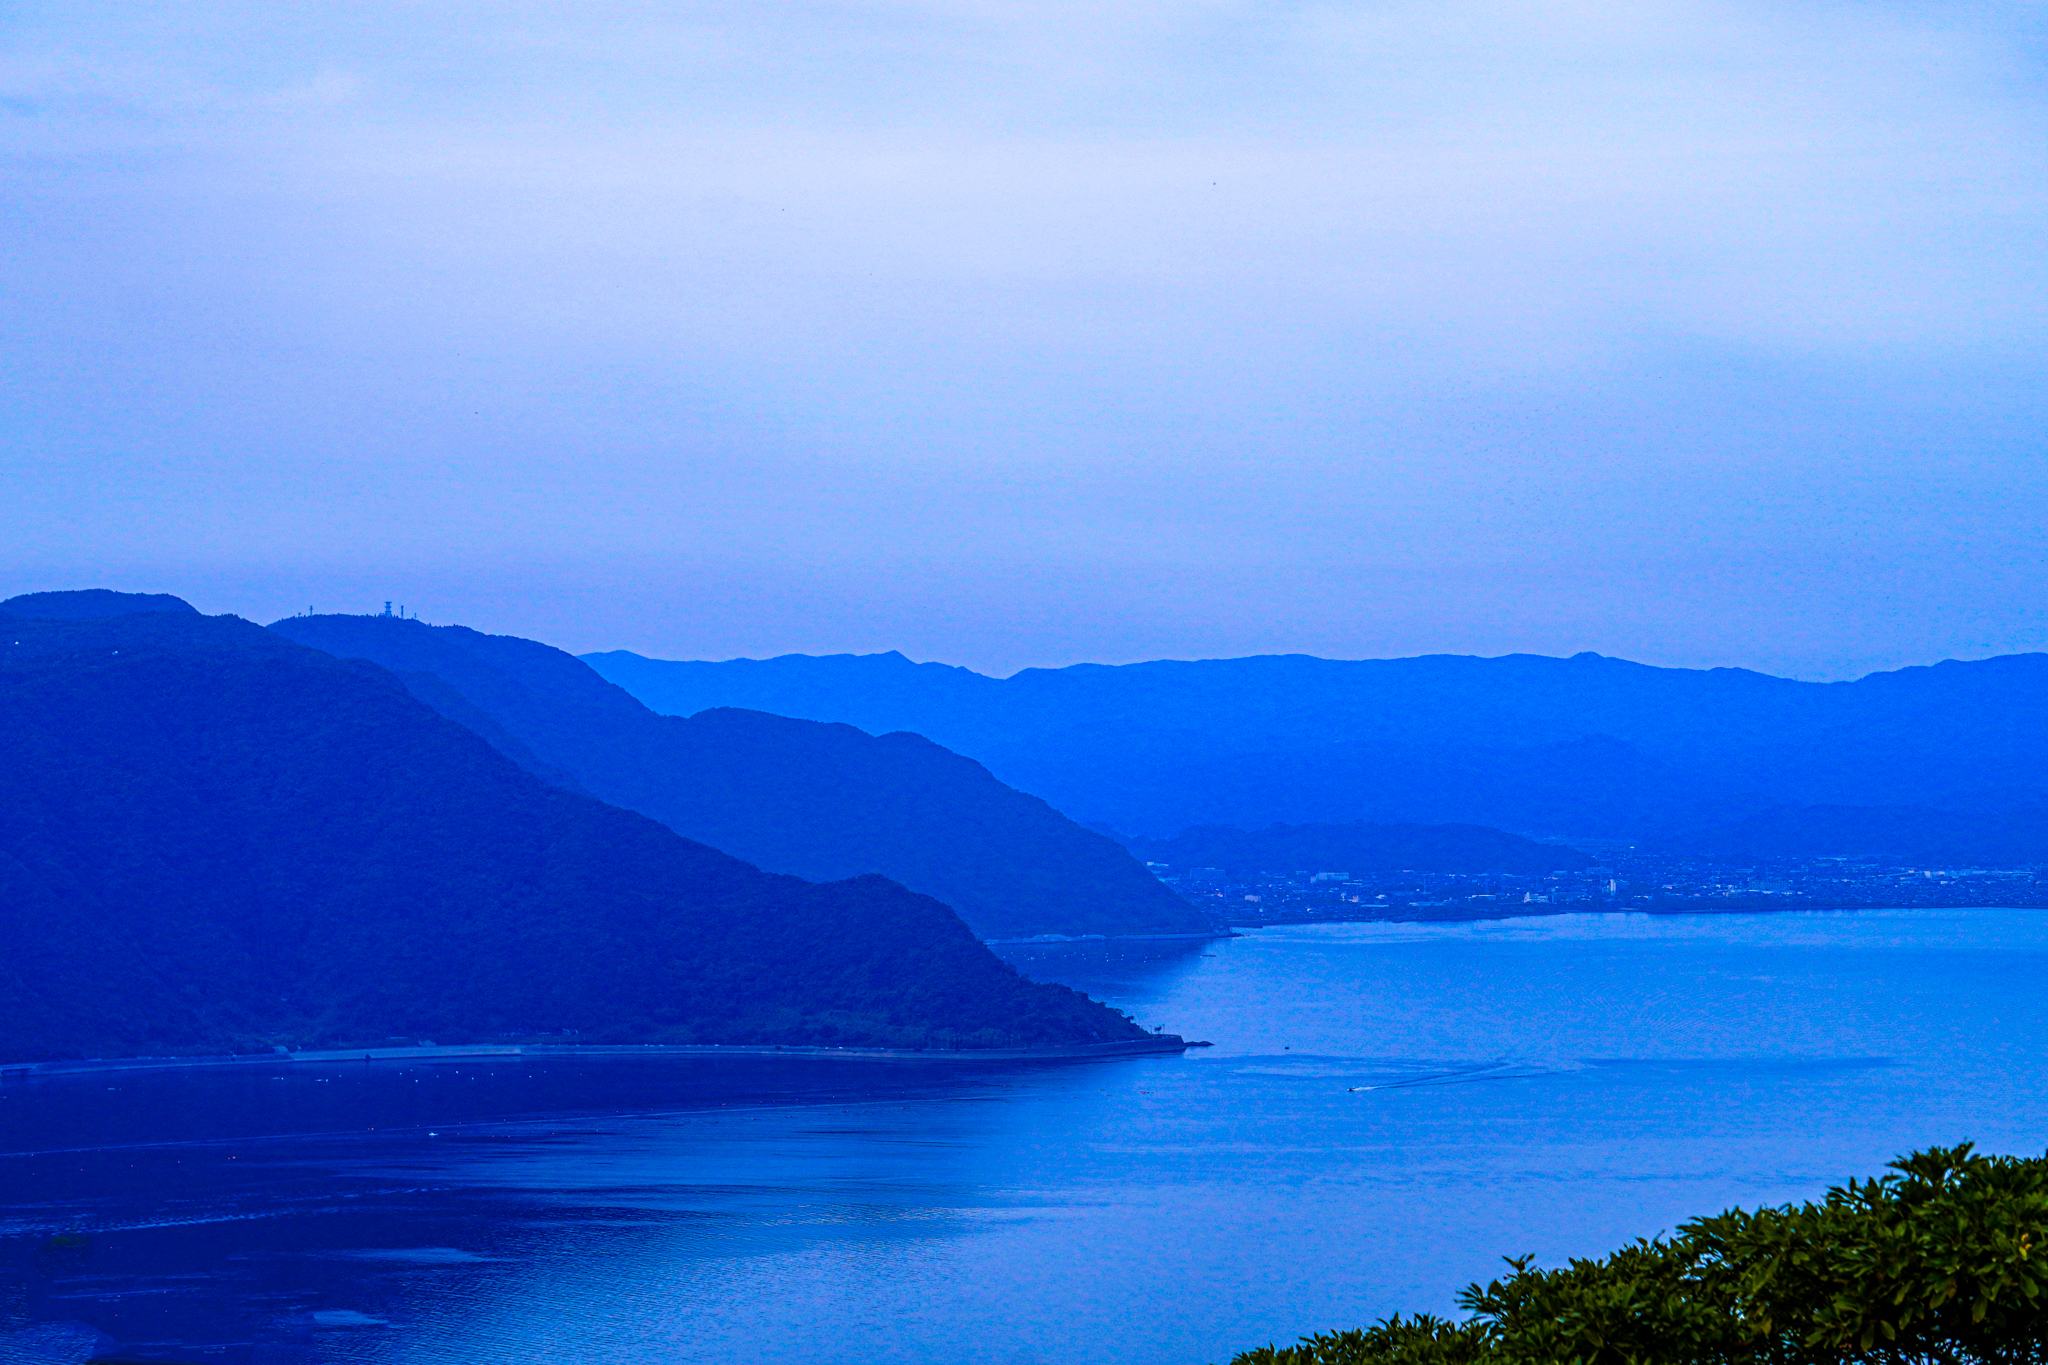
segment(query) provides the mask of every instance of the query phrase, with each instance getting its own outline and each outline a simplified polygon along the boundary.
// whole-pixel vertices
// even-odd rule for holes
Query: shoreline
[[[1233,920],[1232,928],[1240,933],[1272,928],[1333,924],[1391,923],[1408,925],[1470,923],[1580,915],[1635,914],[1663,917],[1881,911],[2001,910],[2039,910],[2043,906],[2014,904],[2010,899],[1886,904],[1851,899],[1746,903],[1703,899],[1697,901],[1629,904],[1567,904],[1475,913],[1310,917],[1277,917],[1265,920]]]
[[[815,1060],[954,1063],[1059,1060],[1079,1061],[1155,1055],[1178,1055],[1193,1045],[1176,1034],[1121,1041],[1011,1049],[927,1049],[785,1045],[475,1044],[337,1049],[182,1057],[144,1057],[0,1063],[0,1081],[22,1078],[136,1070],[209,1069],[286,1064],[339,1064],[398,1061],[414,1062],[515,1059],[775,1057]]]
[[[1098,934],[1065,935],[1047,934],[1021,938],[982,939],[985,946],[1054,946],[1077,943],[1102,943],[1208,941],[1238,936],[1231,930],[1224,929],[1202,932],[1110,935]]]

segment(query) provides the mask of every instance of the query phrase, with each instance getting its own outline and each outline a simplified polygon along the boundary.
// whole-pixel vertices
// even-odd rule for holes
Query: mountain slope
[[[1922,808],[1821,805],[1806,807],[1777,807],[1728,823],[1665,838],[1652,845],[1660,850],[1706,856],[1761,858],[1779,857],[1876,856],[1929,864],[2009,866],[2017,864],[2048,864],[2048,812],[2039,809],[1993,814],[1947,812]]]
[[[338,660],[236,619],[159,612],[79,621],[0,620],[0,942],[0,1048],[10,1060],[426,1037],[448,1042],[578,1031],[581,1041],[796,1042],[987,1046],[1136,1037],[1128,1021],[1070,990],[1027,983],[993,957],[944,905],[875,876],[820,886],[764,872],[634,814],[546,784],[417,700],[385,670]]]
[[[367,658],[394,671],[428,704],[474,729],[532,772],[660,820],[678,832],[770,869],[821,881],[877,872],[952,905],[975,932],[990,939],[1059,934],[1201,933],[1209,930],[1207,918],[1164,887],[1112,840],[1082,828],[1039,799],[1002,784],[979,764],[911,733],[871,735],[858,729],[727,707],[686,718],[659,716],[572,656],[538,642],[388,617],[316,616],[278,620],[272,630],[339,657]]]
[[[1234,873],[1340,870],[1354,873],[1399,870],[1447,873],[1501,872],[1535,874],[1588,867],[1596,860],[1574,849],[1538,843],[1494,829],[1469,825],[1384,825],[1355,822],[1345,824],[1299,825],[1277,824],[1256,832],[1221,826],[1195,827],[1169,840],[1131,839],[1126,844],[1140,857],[1176,868],[1215,867]]]
[[[1780,804],[1857,804],[1995,810],[2048,804],[2048,654],[2021,655],[1900,670],[1846,683],[1806,683],[1738,669],[1659,669],[1591,654],[1342,661],[1293,656],[1027,670],[1002,681],[888,655],[669,663],[613,651],[587,659],[659,710],[762,704],[770,696],[791,715],[917,729],[1081,819],[1160,836],[1195,823],[1466,821],[1548,833],[1640,837],[1705,826]]]

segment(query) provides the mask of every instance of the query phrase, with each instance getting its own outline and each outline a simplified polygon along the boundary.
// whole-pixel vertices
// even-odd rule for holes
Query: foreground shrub
[[[1466,1320],[1395,1316],[1369,1328],[1307,1338],[1296,1346],[1246,1351],[1232,1365],[1714,1365],[1818,1365],[1822,1362],[1931,1362],[1937,1365],[2048,1365],[2048,1159],[1981,1156],[1968,1145],[1920,1152],[1891,1163],[1892,1175],[1829,1189],[1819,1202],[1695,1219],[1667,1240],[1638,1241],[1604,1258],[1547,1270],[1532,1268],[1529,1258],[1509,1259],[1513,1274],[1459,1294]]]

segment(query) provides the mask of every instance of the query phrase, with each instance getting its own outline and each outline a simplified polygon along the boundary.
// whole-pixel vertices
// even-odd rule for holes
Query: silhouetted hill
[[[1875,856],[1936,865],[1989,865],[2048,864],[2048,811],[2032,810],[1992,814],[1946,812],[1922,808],[1822,805],[1773,808],[1740,820],[1663,839],[1651,846],[1660,850],[1714,857],[1762,858],[1775,857]]]
[[[875,876],[820,886],[764,872],[641,817],[544,783],[412,696],[390,673],[363,661],[343,662],[235,618],[155,613],[65,622],[8,618],[0,640],[0,1057],[37,1058],[429,1038],[442,1043],[578,1031],[579,1040],[987,1045],[1126,1038],[1138,1032],[1127,1020],[1065,988],[1028,983],[994,958],[943,904]]]
[[[1171,839],[1127,839],[1127,846],[1139,857],[1176,868],[1214,867],[1233,873],[1316,871],[1376,872],[1405,870],[1446,873],[1500,872],[1534,874],[1591,867],[1596,860],[1574,849],[1539,843],[1492,828],[1470,825],[1376,824],[1354,822],[1342,824],[1298,825],[1277,824],[1255,832],[1221,825],[1192,828]]]
[[[1039,799],[1000,783],[980,765],[910,732],[873,736],[855,728],[724,707],[685,718],[659,716],[573,656],[535,641],[376,616],[311,616],[277,621],[272,630],[337,656],[368,658],[396,672],[425,702],[481,734],[532,772],[655,818],[685,835],[768,868],[821,881],[876,871],[953,906],[976,933],[992,939],[1057,934],[1201,933],[1209,930],[1207,918],[1164,887],[1112,840],[1082,828]]]
[[[1074,817],[1160,837],[1192,824],[1264,825],[1276,821],[1470,822],[1545,834],[1640,837],[1715,824],[1780,804],[1916,805],[1962,811],[2048,806],[2048,655],[2021,655],[1900,670],[1843,683],[1805,683],[1737,669],[1654,668],[1592,654],[1339,661],[1293,656],[1027,670],[1000,680],[891,655],[669,663],[617,652],[587,656],[594,667],[663,712],[769,704],[789,715],[916,731],[987,764],[1001,779],[1037,792]]]
[[[145,612],[172,612],[196,614],[196,609],[182,599],[170,594],[126,593],[105,589],[26,593],[0,602],[0,613],[36,619],[87,619]]]

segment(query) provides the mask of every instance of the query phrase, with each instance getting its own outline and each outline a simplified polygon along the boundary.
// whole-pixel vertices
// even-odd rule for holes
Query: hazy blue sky
[[[5,291],[0,593],[86,584],[169,591],[251,617],[407,603],[429,619],[679,657],[889,648],[978,667],[1297,650],[1336,655],[1597,650],[1663,663],[1736,663],[1811,676],[2048,645],[2043,448],[2048,426],[2048,9],[2037,3],[1060,0],[847,4],[31,3],[0,10],[0,269]]]

